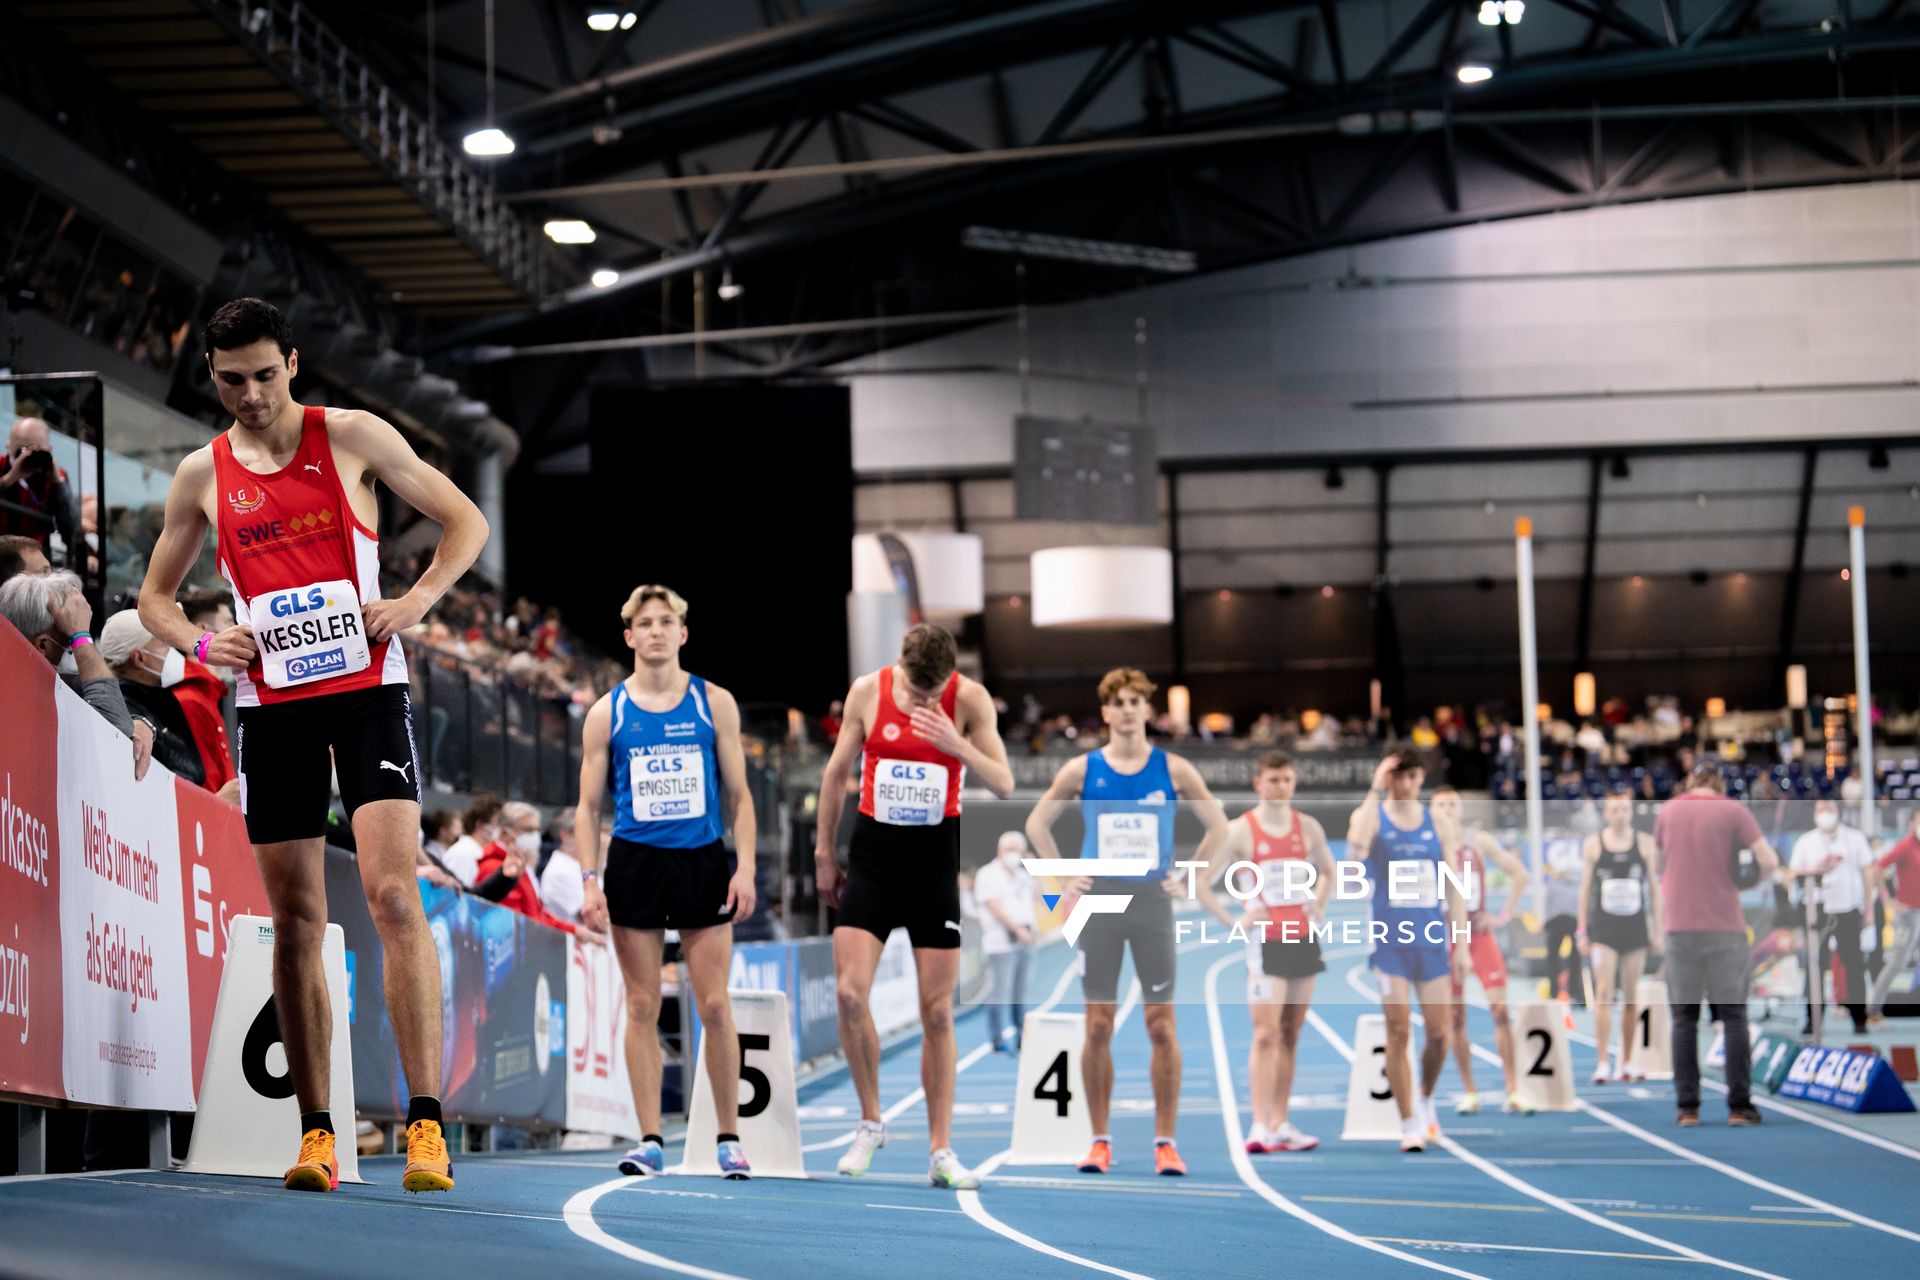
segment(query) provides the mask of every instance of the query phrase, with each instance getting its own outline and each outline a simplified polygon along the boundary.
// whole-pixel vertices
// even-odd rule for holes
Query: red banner
[[[185,948],[191,1014],[192,1082],[197,1097],[227,952],[229,920],[238,915],[272,916],[240,810],[199,786],[175,778],[177,802]]]
[[[55,672],[36,649],[10,626],[0,625],[0,706],[6,707],[11,730],[0,734],[0,1092],[64,1098],[62,1050],[63,1010],[58,828],[57,756],[52,739],[55,725]]]

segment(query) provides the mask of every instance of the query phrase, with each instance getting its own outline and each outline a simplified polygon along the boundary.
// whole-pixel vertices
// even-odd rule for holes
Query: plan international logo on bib
[[[292,681],[314,679],[344,672],[346,665],[345,649],[337,647],[312,654],[287,658],[286,666],[288,679]]]

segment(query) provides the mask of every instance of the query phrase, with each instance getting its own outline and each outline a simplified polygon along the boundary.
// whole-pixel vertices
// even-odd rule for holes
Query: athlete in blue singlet
[[[1155,685],[1141,672],[1127,667],[1109,672],[1098,687],[1109,738],[1107,745],[1065,764],[1026,822],[1026,832],[1038,858],[1060,857],[1050,828],[1057,815],[1078,797],[1086,829],[1080,856],[1110,864],[1115,874],[1075,879],[1071,888],[1076,894],[1122,895],[1131,899],[1123,913],[1094,915],[1086,920],[1079,939],[1087,1020],[1082,1072],[1094,1134],[1093,1146],[1079,1168],[1084,1172],[1106,1172],[1112,1159],[1108,1126],[1113,1076],[1110,1043],[1115,1021],[1121,958],[1130,949],[1152,1049],[1151,1075],[1155,1102],[1155,1172],[1176,1176],[1187,1171],[1174,1145],[1181,1067],[1174,1012],[1175,958],[1173,895],[1185,892],[1185,877],[1174,875],[1174,824],[1178,799],[1184,800],[1206,829],[1193,858],[1205,863],[1230,832],[1224,812],[1190,762],[1148,744],[1146,733]]]
[[[751,914],[755,904],[755,817],[747,785],[738,706],[729,692],[681,669],[679,655],[687,639],[686,601],[665,586],[641,586],[621,610],[635,673],[595,704],[586,718],[575,844],[586,887],[581,916],[592,928],[611,931],[625,985],[629,1014],[624,1049],[643,1139],[618,1164],[629,1176],[662,1172],[665,1163],[660,1134],[661,1060],[657,1029],[665,929],[676,929],[700,1019],[714,1045],[732,1046],[736,1040],[727,993],[734,918]],[[717,1163],[728,1178],[746,1178],[750,1172],[737,1135],[739,1055],[729,1050],[705,1055],[718,1127]],[[615,817],[602,878],[599,818],[610,779]],[[737,854],[731,856],[721,837],[730,824]]]
[[[1425,774],[1414,749],[1390,753],[1377,768],[1368,796],[1349,818],[1348,858],[1365,859],[1374,890],[1372,965],[1378,977],[1386,1023],[1386,1073],[1402,1122],[1402,1151],[1419,1151],[1440,1133],[1432,1096],[1447,1057],[1452,979],[1456,969],[1463,978],[1469,966],[1464,897],[1439,875],[1443,865],[1459,873],[1457,853],[1465,838],[1453,817],[1430,812],[1418,799]],[[1414,1093],[1407,1064],[1412,1001],[1417,995],[1426,1026],[1418,1097]]]

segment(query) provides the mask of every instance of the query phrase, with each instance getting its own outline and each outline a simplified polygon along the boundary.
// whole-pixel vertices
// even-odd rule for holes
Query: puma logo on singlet
[[[324,475],[324,473],[319,465],[310,463],[304,465],[304,469],[313,472],[318,475]]]
[[[391,770],[400,774],[404,780],[411,781],[406,775],[413,762],[409,761],[406,765],[398,765],[383,759],[379,761],[381,770]]]

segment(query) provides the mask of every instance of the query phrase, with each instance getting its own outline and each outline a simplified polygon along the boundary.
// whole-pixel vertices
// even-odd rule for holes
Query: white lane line
[[[593,1216],[593,1205],[607,1194],[633,1184],[633,1179],[622,1176],[583,1189],[572,1196],[563,1207],[563,1216],[569,1229],[578,1236],[623,1258],[662,1270],[702,1280],[744,1280],[738,1276],[676,1261],[614,1237],[599,1226]]]
[[[910,1212],[942,1214],[950,1214],[963,1217],[963,1210],[937,1208],[925,1206],[916,1206],[869,1202],[864,1205],[870,1209],[890,1210]]]
[[[1339,1240],[1421,1267],[1468,1280],[1486,1280],[1475,1273],[1457,1269],[1357,1235],[1317,1215],[1277,1192],[1258,1175],[1245,1149],[1232,1068],[1228,1061],[1217,991],[1217,976],[1226,966],[1244,962],[1240,956],[1230,955],[1215,963],[1206,973],[1205,990],[1209,1029],[1224,1131],[1234,1167],[1243,1184],[1282,1211]]]
[[[1915,1243],[1920,1243],[1920,1233],[1890,1224],[1818,1198],[1785,1187],[1684,1147],[1640,1127],[1586,1100],[1576,1098],[1576,1105],[1583,1111],[1630,1135],[1686,1160],[1800,1204]]]
[[[1046,1001],[1035,1008],[1033,1012],[1048,1012],[1063,999],[1072,980],[1078,976],[1077,966],[1068,963]],[[890,1122],[924,1100],[924,1087],[917,1087],[883,1112],[881,1119],[883,1124]],[[831,1150],[851,1144],[857,1130],[850,1129],[833,1138],[802,1145],[802,1152]],[[983,1042],[956,1064],[956,1088],[958,1076],[992,1052],[992,1045]]]
[[[1595,1213],[1526,1181],[1473,1153],[1456,1141],[1443,1135],[1439,1140],[1440,1146],[1459,1159],[1513,1190],[1595,1226],[1700,1262],[1704,1262],[1735,1272],[1768,1280],[1786,1280],[1773,1273],[1748,1267],[1639,1230]],[[1324,1036],[1329,1029],[1319,1014],[1309,1011],[1309,1019]],[[1357,968],[1348,971],[1349,985],[1364,995],[1370,994],[1355,978]],[[1354,1051],[1342,1041],[1334,1040],[1335,1046],[1351,1062]],[[1473,1051],[1499,1065],[1497,1056],[1475,1045]],[[1421,1021],[1420,1014],[1413,1013],[1413,1020]],[[1377,993],[1370,997],[1378,1002]]]
[[[1045,1255],[1127,1280],[1151,1280],[1153,1278],[1077,1255],[1037,1239],[1005,1224],[983,1209],[978,1191],[966,1190],[957,1193],[957,1200],[963,1212],[981,1226],[1013,1242]],[[1009,1148],[998,1153],[975,1170],[983,1179],[992,1173],[1012,1153]]]
[[[1490,1250],[1657,1261],[1692,1264],[1698,1260],[1674,1255],[1623,1252],[1522,1245],[1383,1237],[1367,1237],[1377,1241],[1420,1247],[1472,1250]]]

